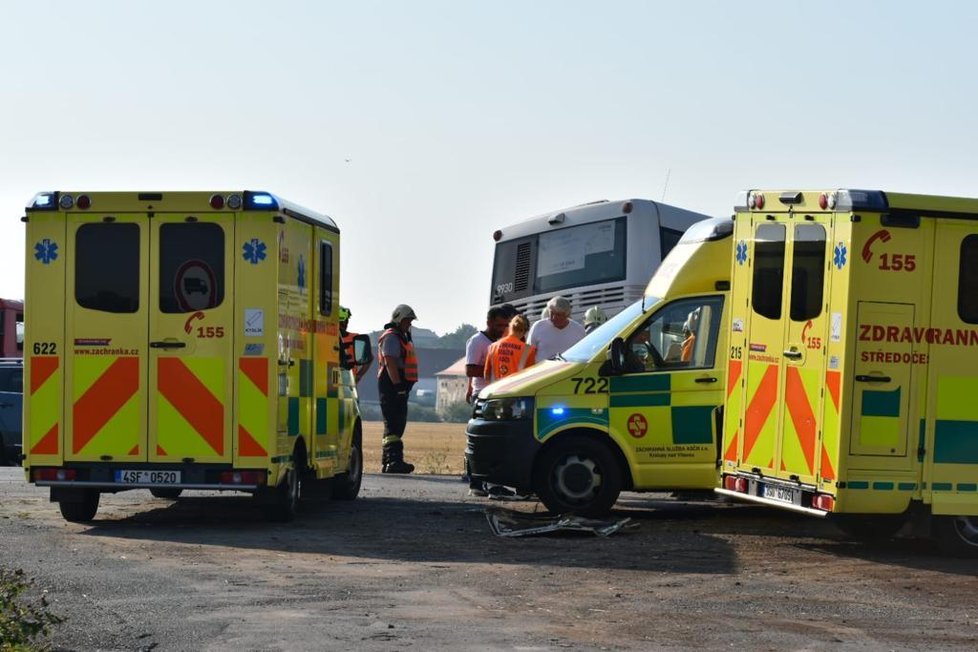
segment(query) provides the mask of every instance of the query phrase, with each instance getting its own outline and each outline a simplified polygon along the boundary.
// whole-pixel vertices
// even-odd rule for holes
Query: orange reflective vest
[[[490,382],[503,378],[527,367],[535,364],[536,347],[530,345],[514,336],[510,335],[492,344],[488,351],[485,368],[484,377]]]
[[[383,346],[385,339],[393,334],[401,344],[402,352],[401,357],[403,361],[402,380],[406,382],[418,382],[418,364],[413,343],[405,339],[396,328],[389,328],[382,334],[378,340],[378,355],[379,361],[378,378],[382,376],[386,368],[386,357],[384,353]]]

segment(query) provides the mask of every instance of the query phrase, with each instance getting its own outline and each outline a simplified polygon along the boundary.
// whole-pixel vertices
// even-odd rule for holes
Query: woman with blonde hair
[[[510,375],[535,364],[536,347],[527,344],[525,340],[530,326],[526,316],[518,314],[511,319],[507,336],[495,342],[490,346],[487,356],[484,375],[486,379],[490,383]]]

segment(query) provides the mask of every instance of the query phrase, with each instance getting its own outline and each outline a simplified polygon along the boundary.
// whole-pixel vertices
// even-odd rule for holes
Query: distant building
[[[465,358],[463,355],[450,366],[435,374],[436,382],[436,399],[435,408],[438,415],[443,416],[448,407],[456,403],[464,402],[468,383],[466,372]]]

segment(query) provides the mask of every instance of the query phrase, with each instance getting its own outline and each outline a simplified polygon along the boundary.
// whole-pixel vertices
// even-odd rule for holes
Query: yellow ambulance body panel
[[[624,309],[555,360],[545,361],[490,385],[481,392],[468,427],[467,462],[473,478],[537,493],[551,511],[595,514],[610,510],[621,490],[713,489],[717,484],[719,407],[723,399],[723,364],[726,339],[721,324],[725,321],[732,224],[728,218],[704,220],[691,227],[662,263],[648,285],[643,299]]]
[[[722,494],[817,515],[832,514],[844,529],[866,536],[886,536],[911,520],[954,552],[978,552],[978,387],[978,200],[854,190],[798,191],[744,192],[736,207],[729,332],[728,389],[723,432]]]
[[[48,487],[68,520],[90,520],[96,512],[100,493],[147,487],[157,496],[175,497],[184,489],[240,490],[254,493],[276,519],[292,518],[302,483],[311,492],[327,481],[344,497],[354,497],[359,490],[361,466],[359,414],[352,374],[340,367],[338,339],[339,231],[332,220],[262,192],[61,192],[39,194],[27,209],[26,390],[24,401],[24,466],[29,481]]]

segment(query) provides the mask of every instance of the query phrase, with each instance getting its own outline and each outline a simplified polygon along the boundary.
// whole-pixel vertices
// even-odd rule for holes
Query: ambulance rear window
[[[77,303],[84,308],[113,313],[136,313],[139,308],[140,266],[140,233],[138,224],[106,222],[80,225],[75,237],[75,295]]]
[[[160,227],[159,264],[159,310],[164,313],[183,313],[215,308],[223,303],[225,280],[225,232],[219,224],[201,222],[165,223]]]
[[[757,228],[755,237],[754,264],[751,302],[755,313],[769,319],[776,320],[781,318],[785,249],[785,226],[781,224],[763,224]]]
[[[965,323],[978,324],[978,235],[973,234],[967,236],[962,240],[960,252],[959,284],[958,293],[958,311],[960,319]]]

